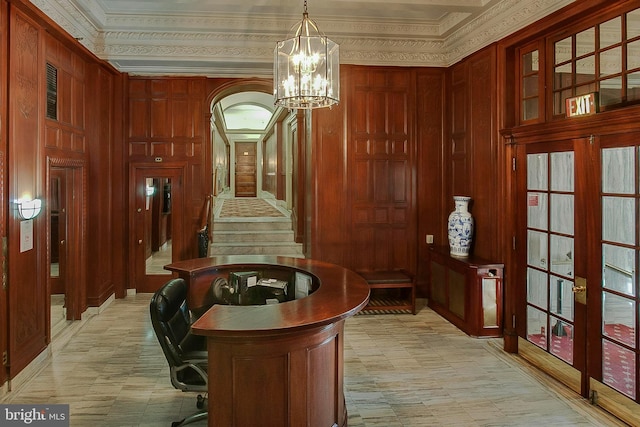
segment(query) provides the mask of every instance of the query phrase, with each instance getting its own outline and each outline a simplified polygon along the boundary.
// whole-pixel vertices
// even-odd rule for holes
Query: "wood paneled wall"
[[[493,45],[478,52],[452,67],[449,72],[450,77],[449,144],[445,145],[444,171],[447,178],[445,213],[454,210],[453,195],[463,195],[471,197],[470,211],[474,217],[475,225],[472,254],[497,262],[501,261],[500,245],[498,234],[502,189],[501,178],[503,165],[498,163],[499,155],[502,151],[497,126],[496,93],[497,87],[497,47]],[[448,244],[445,238],[444,245]],[[444,226],[446,231],[446,220]]]
[[[126,286],[126,246],[126,225],[123,214],[126,202],[124,155],[125,149],[123,132],[124,128],[123,85],[124,79],[122,75],[111,70],[93,63],[88,63],[87,74],[92,77],[87,81],[88,101],[86,110],[87,122],[91,124],[86,130],[86,144],[89,155],[87,161],[88,182],[87,187],[88,206],[87,229],[88,261],[87,267],[88,279],[92,286],[87,288],[87,306],[99,306],[116,291],[116,297],[124,297]]]
[[[446,69],[425,69],[417,71],[416,82],[416,117],[417,159],[417,195],[416,200],[418,213],[417,248],[418,252],[417,279],[418,294],[422,296],[429,296],[430,292],[427,282],[429,253],[426,239],[426,235],[432,235],[436,245],[447,245],[447,235],[446,224],[450,203],[445,191],[449,181],[443,172],[448,169],[444,163],[446,126],[445,107],[447,105],[445,93],[446,81]]]
[[[199,226],[199,216],[207,194],[211,194],[213,181],[210,148],[207,143],[210,130],[210,107],[205,103],[211,91],[206,78],[131,78],[129,79],[128,102],[127,163],[155,163],[157,168],[162,168],[165,163],[186,162],[186,174],[183,187],[186,191],[184,223],[176,233],[183,232],[185,246],[178,259],[197,258],[197,248],[196,231]],[[129,182],[129,191],[135,191],[134,183]]]
[[[56,120],[43,118],[44,134],[43,140],[46,161],[42,166],[44,181],[43,195],[46,201],[51,200],[50,187],[51,168],[64,168],[72,195],[68,195],[69,204],[64,205],[66,211],[61,218],[68,223],[65,228],[68,234],[58,237],[65,241],[62,250],[67,268],[61,272],[66,308],[71,319],[79,319],[87,307],[87,249],[87,206],[86,201],[88,184],[87,179],[87,160],[86,109],[85,100],[89,94],[89,90],[86,79],[87,63],[80,57],[50,34],[43,32],[45,61],[57,69],[57,116]],[[48,206],[42,219],[45,224],[43,240],[49,253],[58,242],[50,240],[51,226],[47,219],[50,213],[50,206]],[[111,276],[108,272],[103,278],[98,279],[99,284],[106,279],[113,294],[113,287],[110,281]],[[41,76],[45,66],[39,64],[37,73]],[[98,211],[92,211],[93,214],[99,215]],[[44,259],[45,264],[50,257]]]
[[[37,24],[11,6],[9,21],[11,47],[9,61],[9,85],[12,89],[8,102],[9,130],[8,142],[9,174],[9,201],[25,197],[42,197],[44,191],[41,154],[43,150],[40,140],[39,130],[43,120],[39,91],[44,69],[44,51],[42,45],[42,31]],[[13,377],[47,346],[47,307],[45,270],[33,267],[43,265],[41,260],[45,258],[45,219],[43,214],[30,222],[20,220],[12,203],[8,227],[9,254],[9,325],[8,344],[10,367],[8,376]],[[33,249],[22,251],[20,247],[21,231],[23,227],[32,229]]]
[[[415,172],[416,168],[415,111],[415,85],[412,72],[403,69],[358,67],[353,70],[352,79],[349,86],[347,127],[347,173],[349,204],[349,227],[352,233],[349,266],[357,271],[391,270],[401,268],[415,273],[416,259],[416,191]]]
[[[8,214],[7,209],[0,209],[0,237],[2,243],[0,253],[0,265],[2,269],[2,287],[0,291],[0,355],[8,350],[9,318],[8,297],[5,286],[8,278],[5,274],[8,268],[8,258],[4,248],[8,244],[7,237],[8,228],[7,219]],[[8,84],[8,64],[7,60],[9,49],[9,44],[0,42],[0,88],[0,124],[8,123],[8,96],[7,92]],[[7,125],[2,125],[0,129],[0,206],[7,206],[8,200],[6,176],[8,167],[7,162],[8,142]],[[0,40],[8,40],[9,5],[4,1],[0,1]],[[8,374],[7,369],[0,369],[0,384],[5,384]]]
[[[415,72],[409,68],[345,66],[341,67],[341,104],[328,109],[314,111],[312,157],[312,193],[308,195],[313,199],[311,218],[311,257],[337,263],[357,271],[388,270],[398,268],[416,272],[417,213],[416,192],[417,144],[415,136]]]
[[[9,216],[2,224],[8,238],[8,285],[6,318],[0,350],[8,352],[9,377],[14,377],[46,347],[50,339],[48,284],[50,244],[49,239],[49,180],[51,167],[68,169],[73,191],[73,219],[68,228],[71,233],[65,243],[69,248],[69,273],[66,290],[68,317],[78,319],[89,305],[99,305],[115,292],[118,286],[124,287],[124,254],[121,243],[126,229],[116,213],[122,206],[112,194],[121,194],[122,157],[116,154],[122,151],[121,109],[122,92],[119,88],[120,74],[107,64],[99,60],[28,1],[2,1],[2,21],[1,50],[11,54],[2,56],[3,81],[10,90],[1,96],[3,129],[1,152],[8,153],[8,182],[2,181],[1,200],[14,200],[24,196],[43,198],[43,212],[30,223],[18,219],[14,203],[9,204]],[[47,61],[58,69],[57,120],[46,119],[46,65]],[[21,250],[20,241],[25,234],[23,228],[33,226],[33,249]]]

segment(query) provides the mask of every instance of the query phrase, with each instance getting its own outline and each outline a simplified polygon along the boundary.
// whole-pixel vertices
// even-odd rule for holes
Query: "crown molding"
[[[31,0],[34,4],[97,56],[112,63],[121,71],[137,74],[149,73],[194,74],[205,71],[204,76],[226,76],[231,68],[243,75],[271,78],[271,66],[275,41],[284,39],[291,25],[299,19],[297,15],[289,17],[258,16],[242,17],[231,15],[207,16],[185,15],[176,16],[156,15],[125,16],[105,13],[95,0],[84,0],[92,9],[91,13],[84,12],[71,0]],[[440,22],[422,22],[375,21],[349,22],[341,18],[321,19],[322,31],[340,45],[341,64],[441,67],[450,66],[476,51],[514,32],[571,3],[574,0],[501,0],[482,14],[472,19],[466,13],[452,13]],[[166,69],[153,71],[153,66],[160,60]],[[246,64],[255,64],[256,70],[251,70]],[[168,27],[173,28],[169,33],[161,30]]]
[[[518,30],[527,26],[573,2],[575,0],[535,0],[531,1],[511,0],[502,0],[478,17],[466,24],[445,40],[445,49],[447,56],[447,62],[452,65],[478,50],[509,35]]]

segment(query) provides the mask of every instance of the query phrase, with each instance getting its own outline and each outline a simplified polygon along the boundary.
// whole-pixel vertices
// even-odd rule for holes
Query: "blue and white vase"
[[[449,215],[448,222],[448,237],[451,255],[459,257],[467,257],[469,254],[473,236],[474,222],[472,215],[468,212],[468,204],[471,198],[466,196],[454,196],[455,210]]]

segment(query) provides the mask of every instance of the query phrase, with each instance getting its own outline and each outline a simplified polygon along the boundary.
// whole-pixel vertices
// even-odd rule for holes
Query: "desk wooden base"
[[[347,414],[343,390],[343,332],[344,320],[324,327],[274,336],[243,337],[238,340],[208,337],[209,367],[209,426],[308,426],[347,427]]]
[[[261,271],[272,277],[284,272],[287,277],[302,275],[311,280],[311,288],[306,280],[300,280],[304,288],[313,291],[309,295],[282,303],[250,306],[215,305],[205,312],[192,326],[192,332],[207,337],[209,365],[208,425],[218,427],[347,427],[347,415],[343,386],[343,371],[344,321],[367,305],[370,287],[360,275],[336,265],[315,260],[280,257],[217,257],[177,262],[166,267],[187,280],[191,296],[197,301],[203,290],[207,290],[216,278],[228,276],[230,272]]]

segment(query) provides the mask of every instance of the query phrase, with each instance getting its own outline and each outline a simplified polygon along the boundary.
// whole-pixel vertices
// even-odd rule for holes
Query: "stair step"
[[[210,246],[209,253],[210,256],[221,255],[275,255],[286,256],[303,257],[301,244],[286,242],[261,242],[259,245],[254,242],[238,242],[232,243],[219,244]]]
[[[270,231],[277,230],[292,230],[292,224],[290,218],[283,218],[276,221],[258,221],[254,220],[252,221],[244,219],[242,220],[237,219],[229,220],[224,220],[216,219],[213,225],[214,232],[221,231],[237,231],[260,230]]]
[[[232,230],[228,231],[213,231],[213,240],[216,244],[221,243],[246,242],[258,243],[261,242],[294,242],[293,231],[291,230],[257,230],[241,231]]]
[[[213,226],[213,241],[209,247],[209,256],[230,255],[274,255],[304,258],[302,244],[295,242],[291,218],[287,216],[279,217],[226,217],[222,218],[215,216]]]

